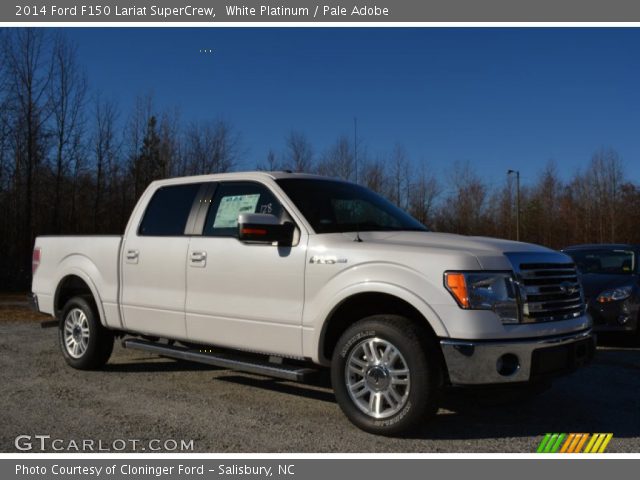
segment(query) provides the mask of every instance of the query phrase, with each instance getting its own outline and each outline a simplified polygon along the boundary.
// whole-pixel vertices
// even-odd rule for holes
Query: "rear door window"
[[[197,184],[174,185],[159,188],[154,194],[148,205],[138,231],[139,236],[180,236],[184,235],[186,225],[196,197],[201,185]]]

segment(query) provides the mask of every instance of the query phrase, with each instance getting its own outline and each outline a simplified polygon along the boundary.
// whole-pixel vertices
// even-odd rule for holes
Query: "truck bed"
[[[35,273],[32,288],[33,293],[37,295],[40,312],[55,315],[55,298],[56,288],[64,278],[74,275],[83,279],[91,289],[97,301],[103,323],[107,326],[114,328],[122,327],[118,305],[119,266],[119,253],[123,236],[41,236],[36,239],[35,248],[40,248],[40,262]]]

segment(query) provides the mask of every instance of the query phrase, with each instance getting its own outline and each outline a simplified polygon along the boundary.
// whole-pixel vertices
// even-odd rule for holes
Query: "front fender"
[[[319,361],[319,347],[326,321],[337,307],[352,296],[364,293],[379,293],[393,296],[409,304],[423,316],[438,337],[448,337],[449,333],[443,321],[431,305],[452,300],[444,296],[443,288],[423,273],[405,266],[388,262],[372,262],[365,264],[357,264],[337,272],[328,279],[316,278],[312,275],[308,276],[304,318],[303,319],[303,347],[304,355],[310,357],[315,361]],[[436,273],[434,277],[441,278]],[[320,288],[314,289],[317,284]],[[328,266],[320,268],[332,268]]]

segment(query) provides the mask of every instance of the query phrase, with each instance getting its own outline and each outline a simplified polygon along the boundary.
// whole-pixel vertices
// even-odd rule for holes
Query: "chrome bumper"
[[[441,345],[451,384],[456,385],[477,385],[527,382],[543,377],[566,373],[589,362],[595,350],[595,338],[590,329],[577,333],[540,339],[497,341],[473,341],[441,339]],[[501,374],[499,370],[507,358],[514,364],[514,355],[517,360],[517,367],[512,369],[505,368]],[[509,370],[507,375],[504,370]]]

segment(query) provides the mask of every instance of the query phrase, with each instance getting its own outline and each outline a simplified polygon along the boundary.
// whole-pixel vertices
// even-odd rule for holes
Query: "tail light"
[[[39,247],[35,247],[33,251],[32,258],[32,274],[36,274],[35,273],[40,263],[41,259],[41,250]]]

